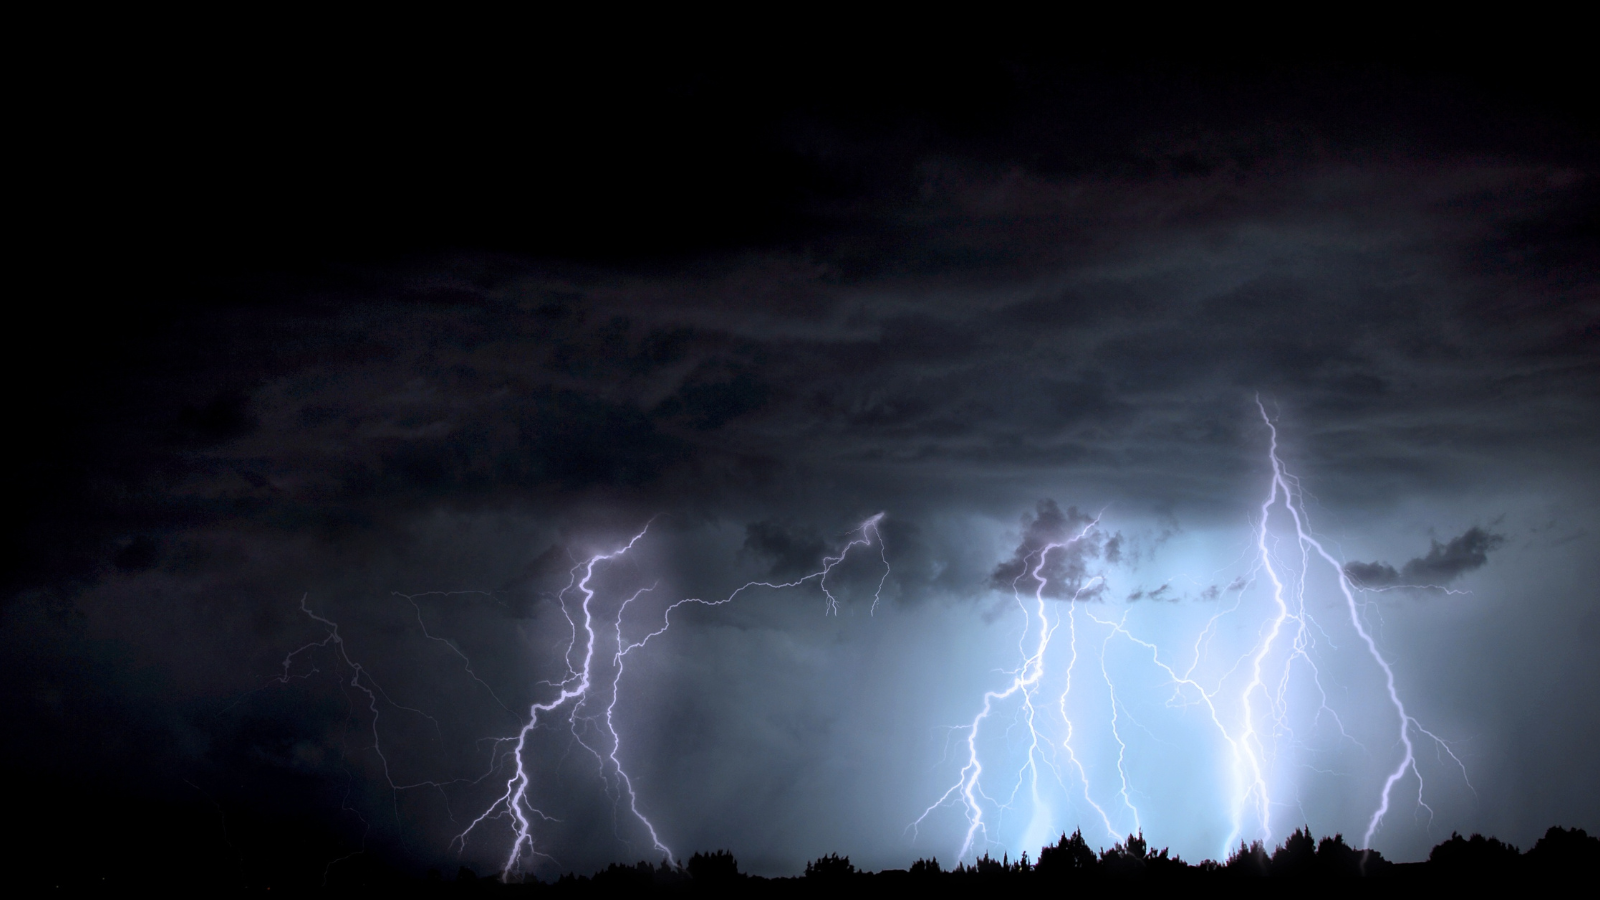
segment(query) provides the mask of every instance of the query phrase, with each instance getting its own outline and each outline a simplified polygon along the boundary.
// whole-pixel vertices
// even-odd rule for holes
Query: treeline
[[[1146,884],[1248,882],[1265,884],[1270,880],[1308,885],[1415,885],[1428,882],[1483,881],[1541,882],[1600,876],[1600,840],[1581,829],[1552,828],[1527,852],[1491,837],[1455,835],[1433,848],[1426,862],[1392,863],[1377,852],[1352,848],[1340,834],[1318,840],[1306,829],[1297,830],[1271,851],[1259,842],[1241,846],[1224,861],[1188,862],[1164,848],[1157,850],[1135,834],[1109,849],[1095,851],[1078,831],[1041,850],[1036,858],[983,857],[945,869],[936,858],[919,859],[906,870],[858,871],[847,856],[829,855],[808,863],[803,876],[767,879],[742,873],[731,852],[696,853],[682,866],[641,862],[631,866],[614,864],[591,876],[565,875],[553,882],[504,885],[493,879],[481,879],[464,867],[457,874],[455,887],[568,895],[644,893],[808,895],[818,891],[903,889],[924,892],[988,890],[1041,891],[1103,884],[1120,889]]]
[[[1455,835],[1433,848],[1426,862],[1393,863],[1377,852],[1354,849],[1339,835],[1316,840],[1307,828],[1292,833],[1280,846],[1241,845],[1224,861],[1205,860],[1191,863],[1134,835],[1104,851],[1091,848],[1080,833],[1065,835],[1033,857],[987,856],[946,869],[937,858],[919,859],[908,868],[873,872],[859,871],[847,856],[827,855],[807,864],[802,875],[777,879],[745,874],[728,850],[694,854],[685,862],[614,864],[591,875],[566,874],[553,881],[502,882],[497,873],[482,875],[462,866],[454,873],[405,871],[377,854],[356,852],[333,857],[298,847],[291,866],[252,877],[202,852],[178,867],[95,869],[91,860],[76,866],[28,866],[15,856],[17,884],[28,894],[127,894],[130,890],[160,886],[180,894],[221,891],[272,896],[310,890],[336,894],[381,892],[387,896],[467,895],[577,897],[624,895],[807,897],[837,892],[896,891],[972,896],[974,891],[1004,891],[1043,897],[1079,890],[1125,893],[1227,883],[1228,889],[1312,892],[1412,890],[1430,884],[1553,885],[1566,882],[1591,883],[1600,873],[1600,840],[1582,830],[1553,827],[1526,852],[1491,837]]]

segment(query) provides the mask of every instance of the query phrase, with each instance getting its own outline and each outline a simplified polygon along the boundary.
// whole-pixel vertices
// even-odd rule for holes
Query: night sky
[[[1305,825],[1410,861],[1453,832],[1493,834],[1525,848],[1552,824],[1600,829],[1600,592],[1600,167],[1593,106],[1576,63],[1443,59],[1077,60],[1053,54],[671,52],[639,44],[554,54],[549,34],[529,48],[243,49],[132,57],[36,109],[17,303],[35,311],[13,321],[0,656],[10,807],[43,863],[206,868],[246,881],[315,876],[352,851],[407,871],[502,871],[516,842],[502,802],[529,709],[585,685],[593,693],[542,715],[522,747],[531,827],[515,872],[545,878],[622,861],[677,856],[726,846],[749,872],[790,875],[829,851],[872,869],[1030,850],[1076,827],[1097,847],[1134,831],[1195,861]],[[1379,658],[1391,668],[1416,759],[1383,794],[1406,751]],[[598,649],[583,665],[586,586]],[[1332,564],[1303,541],[1278,483]]]

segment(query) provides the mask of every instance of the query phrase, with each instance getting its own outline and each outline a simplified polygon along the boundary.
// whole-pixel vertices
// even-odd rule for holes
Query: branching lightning
[[[1465,778],[1465,767],[1448,744],[1422,727],[1407,711],[1397,688],[1393,668],[1380,651],[1366,623],[1354,595],[1353,586],[1343,567],[1310,532],[1303,508],[1296,500],[1291,484],[1294,480],[1287,474],[1279,457],[1276,427],[1258,398],[1257,405],[1270,432],[1270,455],[1273,472],[1272,490],[1268,504],[1277,498],[1279,490],[1283,491],[1283,505],[1292,519],[1298,541],[1303,553],[1308,548],[1333,569],[1353,627],[1365,646],[1372,660],[1382,670],[1388,699],[1395,715],[1399,740],[1403,748],[1401,758],[1385,780],[1377,806],[1372,813],[1363,836],[1363,847],[1368,847],[1388,812],[1394,787],[1409,772],[1417,779],[1417,803],[1432,812],[1423,799],[1424,781],[1416,762],[1415,749],[1411,733],[1414,729],[1435,742],[1459,765]],[[1271,572],[1264,536],[1261,542],[1264,566]],[[1273,575],[1275,587],[1279,583]],[[1267,507],[1264,503],[1263,517]]]
[[[1152,691],[1134,680],[1147,677],[1175,715],[1193,715],[1202,742],[1214,742],[1219,756],[1213,785],[1222,853],[1247,840],[1270,841],[1287,827],[1285,811],[1306,810],[1295,794],[1297,770],[1323,771],[1298,759],[1320,739],[1356,749],[1383,768],[1361,843],[1369,848],[1412,778],[1418,810],[1433,816],[1416,750],[1430,742],[1458,768],[1469,789],[1465,765],[1450,744],[1420,724],[1404,703],[1395,668],[1381,650],[1360,593],[1401,588],[1462,594],[1442,585],[1363,587],[1312,532],[1301,485],[1282,462],[1277,425],[1257,398],[1267,437],[1268,484],[1251,515],[1251,533],[1226,600],[1174,644],[1107,608],[1109,571],[1089,572],[1085,560],[1115,561],[1100,515],[1052,525],[1048,540],[1029,536],[1005,572],[1021,622],[1014,664],[1004,671],[1004,683],[983,692],[971,719],[953,729],[966,749],[956,776],[908,827],[913,841],[938,820],[960,830],[959,860],[998,850],[1036,849],[1039,838],[1084,824],[1116,841],[1152,822],[1149,753],[1135,733],[1159,726],[1144,710]],[[758,589],[787,590],[815,583],[826,616],[841,613],[838,567],[852,554],[876,546],[883,567],[867,612],[875,615],[890,574],[879,514],[864,521],[814,571],[789,581],[749,581],[721,597],[660,598],[658,582],[616,593],[601,577],[647,538],[649,523],[623,545],[575,561],[555,601],[568,626],[559,679],[536,684],[544,698],[517,714],[479,673],[459,645],[429,629],[416,595],[396,594],[410,604],[422,636],[459,658],[462,671],[520,724],[513,734],[486,739],[493,747],[487,770],[473,780],[397,782],[381,740],[391,711],[438,721],[392,699],[350,652],[338,624],[301,601],[301,610],[327,633],[286,655],[278,682],[311,677],[293,669],[316,650],[332,651],[344,688],[370,728],[370,747],[393,794],[428,786],[445,797],[454,785],[489,783],[499,792],[475,816],[455,824],[451,847],[504,846],[501,878],[514,881],[550,855],[545,835],[560,822],[541,787],[551,774],[533,743],[541,728],[560,726],[593,758],[611,805],[613,830],[623,844],[629,832],[670,863],[678,858],[654,820],[649,788],[628,771],[626,704],[629,663],[670,630],[690,606],[722,607]],[[1341,649],[1334,635],[1361,643],[1355,659],[1374,689],[1381,675],[1384,747],[1362,720],[1341,717],[1334,698],[1349,690],[1326,664]],[[1326,581],[1328,566],[1338,589],[1338,615],[1318,622],[1307,592]],[[1168,580],[1157,590],[1128,595],[1169,601]],[[1085,681],[1079,662],[1100,670]]]
[[[1052,636],[1059,623],[1051,625],[1044,593],[1049,581],[1042,573],[1051,552],[1072,547],[1091,534],[1100,521],[1097,515],[1073,537],[1063,542],[1050,542],[1025,557],[1025,561],[1037,554],[1037,561],[1025,574],[1035,581],[1034,608],[1031,613],[1017,588],[1021,573],[1013,583],[1013,594],[1024,617],[1024,629],[1018,640],[1019,663],[1006,687],[984,693],[981,710],[965,728],[966,734],[967,760],[957,780],[912,825],[913,831],[938,808],[957,801],[963,808],[968,824],[958,858],[968,856],[981,833],[987,842],[988,831],[980,798],[989,799],[980,785],[984,769],[978,746],[979,729],[993,712],[996,703],[1017,696],[1021,710],[1021,717],[1028,733],[1026,758],[1006,807],[1013,801],[1023,779],[1028,779],[1036,808],[1042,801],[1039,794],[1039,766],[1042,761],[1042,748],[1049,743],[1041,739],[1038,725],[1039,717],[1034,698],[1045,671],[1045,660]],[[1073,603],[1100,580],[1096,578],[1077,588]],[[1030,634],[1036,635],[1032,651],[1026,647]]]
[[[379,761],[384,779],[395,801],[394,812],[397,823],[400,817],[398,799],[400,792],[427,787],[443,792],[445,785],[431,780],[409,783],[397,783],[391,770],[390,761],[383,748],[380,726],[381,714],[380,701],[396,710],[414,714],[429,721],[438,730],[438,720],[419,709],[394,702],[365,667],[351,656],[338,623],[314,612],[308,604],[309,595],[303,595],[298,606],[306,616],[326,629],[325,638],[308,643],[288,653],[282,664],[282,673],[273,679],[281,684],[309,678],[318,671],[313,663],[311,670],[299,676],[292,674],[296,658],[320,648],[334,649],[336,666],[348,669],[351,674],[344,686],[353,688],[364,696],[370,717],[371,750]],[[341,804],[341,810],[355,815],[363,827],[362,848],[370,831],[370,822],[349,804],[348,788]],[[331,860],[325,869],[324,880],[335,865],[362,853],[364,849],[359,849],[350,854]]]
[[[837,555],[824,557],[819,570],[789,582],[749,581],[721,599],[685,598],[668,605],[663,612],[660,626],[631,642],[624,633],[628,609],[643,595],[653,590],[655,585],[638,590],[618,605],[610,628],[615,649],[611,657],[609,688],[598,698],[594,695],[596,643],[599,639],[594,620],[595,590],[590,586],[597,566],[622,557],[645,536],[648,526],[623,547],[609,553],[596,554],[574,568],[569,586],[557,596],[572,628],[573,639],[566,653],[568,677],[556,686],[558,694],[549,701],[533,704],[527,721],[512,741],[514,769],[503,793],[456,837],[462,846],[474,830],[497,814],[511,813],[514,836],[501,874],[508,879],[520,870],[526,854],[536,853],[531,812],[548,819],[531,804],[532,774],[526,748],[530,735],[544,720],[563,709],[575,738],[601,761],[603,774],[608,772],[620,794],[626,794],[627,808],[648,834],[653,848],[669,860],[676,858],[652,821],[641,811],[638,793],[622,761],[622,738],[616,726],[615,713],[628,657],[671,629],[673,612],[684,605],[722,606],[754,588],[786,589],[815,581],[825,597],[824,613],[839,614],[838,598],[828,584],[828,577],[854,548],[877,544],[886,569],[872,598],[874,611],[889,573],[879,528],[882,512],[863,522]],[[609,746],[600,751],[584,742],[575,727],[580,719],[598,723]],[[565,603],[569,593],[581,594],[578,619],[573,618]],[[570,660],[581,636],[583,650],[581,660],[575,667]],[[604,701],[604,711],[596,716],[585,715],[588,706]]]
[[[1361,842],[1368,848],[1391,810],[1397,787],[1409,777],[1416,780],[1418,808],[1432,817],[1416,755],[1416,742],[1430,740],[1467,776],[1464,764],[1448,743],[1419,724],[1403,703],[1394,668],[1381,651],[1355,594],[1363,590],[1311,530],[1298,483],[1281,460],[1276,425],[1258,398],[1257,406],[1267,430],[1270,479],[1253,524],[1248,572],[1234,580],[1235,599],[1209,617],[1192,640],[1182,664],[1128,626],[1128,615],[1097,615],[1102,589],[1085,598],[1084,588],[1064,599],[1066,610],[1052,616],[1045,601],[1043,572],[1047,555],[1088,537],[1099,518],[1069,542],[1049,544],[1032,552],[1028,574],[1038,584],[1030,605],[1017,600],[1024,621],[1019,664],[1005,687],[984,693],[976,716],[963,727],[967,756],[957,778],[911,825],[915,833],[942,807],[960,807],[966,820],[957,858],[970,858],[996,842],[990,831],[995,816],[1011,809],[1022,784],[1029,783],[1035,808],[1029,839],[1039,836],[1038,819],[1049,817],[1048,799],[1040,796],[1039,767],[1045,763],[1055,772],[1063,797],[1082,797],[1080,818],[1118,840],[1117,817],[1140,829],[1141,815],[1135,802],[1137,770],[1128,764],[1138,748],[1123,731],[1130,715],[1113,658],[1118,640],[1136,649],[1172,691],[1166,705],[1175,710],[1198,709],[1221,745],[1230,773],[1219,787],[1226,798],[1231,830],[1220,848],[1223,854],[1244,838],[1269,841],[1280,831],[1274,815],[1300,804],[1274,795],[1295,765],[1291,751],[1307,744],[1294,723],[1306,721],[1377,759],[1349,730],[1331,701],[1317,658],[1339,650],[1307,607],[1308,582],[1320,566],[1331,567],[1349,623],[1365,651],[1366,663],[1382,675],[1382,700],[1399,757],[1386,767]],[[1008,800],[998,801],[984,787],[990,776],[978,733],[1004,704],[1012,710],[1024,739],[1014,752],[1021,761]],[[1100,630],[1099,665],[1105,691],[1098,700],[1072,692],[1080,654],[1078,607],[1092,625]],[[1103,708],[1104,761],[1096,771],[1082,754],[1083,731],[1070,712],[1084,701]],[[1055,716],[1046,721],[1033,700],[1042,680],[1061,678]],[[1242,617],[1246,647],[1218,654],[1213,645],[1227,622]],[[1051,635],[1064,623],[1070,632],[1059,661],[1050,654]],[[1253,624],[1247,619],[1258,602],[1245,600],[1247,590],[1263,584],[1265,606]],[[1080,823],[1067,818],[1051,821],[1047,834],[1071,830]],[[1467,593],[1436,585],[1406,587],[1449,594]],[[1039,751],[1048,747],[1063,751],[1060,763]],[[1012,851],[1030,847],[1010,839],[999,843]],[[1072,790],[1061,777],[1064,771],[1077,776]],[[1307,686],[1302,692],[1291,689],[1297,680]],[[1160,595],[1166,587],[1133,597]]]
[[[649,524],[622,546],[576,562],[556,599],[571,631],[563,654],[564,676],[557,682],[541,682],[554,691],[548,699],[530,704],[526,718],[514,735],[491,739],[496,746],[487,774],[469,783],[478,783],[500,771],[505,779],[503,791],[463,827],[450,844],[464,851],[470,838],[493,822],[506,822],[511,832],[501,875],[507,881],[519,876],[534,859],[552,859],[538,845],[537,830],[543,824],[561,821],[540,808],[535,797],[538,768],[530,741],[541,726],[563,721],[577,744],[593,754],[617,808],[624,804],[657,852],[669,861],[677,858],[642,807],[639,793],[625,765],[624,741],[616,719],[628,658],[670,630],[676,612],[685,605],[723,607],[755,588],[790,589],[815,582],[824,599],[824,615],[840,613],[840,599],[829,579],[855,549],[876,546],[884,568],[872,596],[868,614],[875,613],[891,570],[881,536],[882,513],[863,521],[837,553],[823,558],[819,569],[788,582],[750,581],[720,599],[684,598],[661,609],[659,624],[630,638],[630,611],[659,584],[642,587],[620,601],[606,623],[595,579],[601,569],[627,555],[648,534]],[[444,790],[463,781],[396,783],[382,744],[382,711],[386,707],[422,716],[438,727],[438,722],[420,710],[393,702],[373,678],[369,670],[352,657],[336,622],[315,613],[302,597],[301,611],[326,630],[326,636],[289,652],[276,682],[310,678],[318,669],[297,675],[292,671],[297,660],[317,649],[333,649],[337,664],[351,673],[346,685],[364,696],[371,736],[370,750],[376,755],[388,786],[395,794],[421,786]],[[494,689],[474,670],[471,661],[455,642],[429,631],[416,595],[396,594],[410,604],[425,639],[442,644],[461,661],[463,671],[505,709]]]

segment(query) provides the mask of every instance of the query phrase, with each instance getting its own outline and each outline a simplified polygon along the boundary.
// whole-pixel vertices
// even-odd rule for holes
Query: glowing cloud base
[[[1227,807],[1228,832],[1215,851],[1220,858],[1245,840],[1271,842],[1300,826],[1306,811],[1295,787],[1319,741],[1352,745],[1384,774],[1365,819],[1362,847],[1370,847],[1408,778],[1415,786],[1415,803],[1431,817],[1416,753],[1418,740],[1431,742],[1466,777],[1466,770],[1452,748],[1408,713],[1391,664],[1375,640],[1362,590],[1311,530],[1298,482],[1283,466],[1275,423],[1257,400],[1266,429],[1271,477],[1256,520],[1250,562],[1228,591],[1232,597],[1188,637],[1164,647],[1130,627],[1127,609],[1115,614],[1102,601],[1106,577],[1079,567],[1065,583],[1053,584],[1044,572],[1053,555],[1095,555],[1107,542],[1098,516],[1068,539],[1018,549],[1029,568],[1011,584],[1023,625],[1016,665],[1003,685],[983,693],[977,714],[956,730],[963,735],[961,767],[955,780],[910,826],[914,837],[944,809],[958,810],[967,823],[956,856],[1035,850],[1061,832],[1083,829],[1116,842],[1142,830],[1141,792],[1128,767],[1130,729],[1155,734],[1129,714],[1126,680],[1150,687],[1139,667],[1155,673],[1173,715],[1204,719],[1209,742],[1193,729],[1177,756],[1221,759],[1212,785]],[[1355,665],[1353,651],[1381,678],[1381,692],[1345,701],[1371,718],[1372,708],[1388,709],[1387,730],[1393,745],[1364,745],[1351,734],[1330,696],[1321,661],[1337,655],[1342,669]],[[1337,608],[1358,642],[1354,649],[1338,647],[1308,606],[1308,592],[1320,582],[1337,586]],[[1088,734],[1079,708],[1093,708],[1104,728]],[[1092,772],[1083,757],[1091,746],[1105,763]],[[1027,823],[1023,829],[995,830],[1007,817]],[[1047,586],[1060,600],[1047,600]],[[1225,631],[1237,636],[1229,647]]]

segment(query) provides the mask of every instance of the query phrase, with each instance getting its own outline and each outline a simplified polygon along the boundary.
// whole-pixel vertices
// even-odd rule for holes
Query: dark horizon
[[[28,101],[19,257],[30,286],[6,361],[15,421],[0,582],[0,675],[9,729],[1,750],[31,836],[14,852],[44,868],[139,869],[181,834],[209,860],[274,858],[298,879],[358,849],[378,872],[505,871],[544,880],[691,848],[724,848],[758,876],[846,852],[864,872],[923,857],[974,865],[1078,831],[1102,842],[1158,832],[1183,859],[1222,859],[1240,842],[1276,846],[1301,827],[1414,863],[1459,831],[1530,848],[1554,825],[1600,832],[1597,565],[1600,527],[1600,162],[1595,101],[1575,51],[1539,58],[1440,50],[1076,53],[1030,43],[1004,51],[821,42],[805,53],[634,37],[595,44],[549,26],[530,49],[519,32],[390,38],[263,31],[185,48],[97,31],[64,56],[83,68]],[[134,809],[156,824],[80,861],[83,809]]]
[[[22,882],[47,891],[109,890],[143,885],[182,889],[234,887],[258,891],[308,889],[337,890],[380,888],[400,892],[497,888],[565,892],[703,894],[834,891],[870,885],[882,890],[1003,888],[1014,891],[1114,885],[1123,890],[1213,884],[1287,883],[1305,887],[1345,888],[1420,887],[1472,882],[1499,886],[1565,884],[1592,874],[1600,864],[1600,839],[1581,830],[1552,826],[1526,851],[1492,837],[1454,833],[1418,862],[1394,862],[1375,850],[1354,849],[1339,835],[1316,837],[1307,828],[1295,829],[1278,845],[1242,844],[1223,860],[1188,861],[1136,834],[1109,847],[1091,848],[1079,830],[1016,860],[983,854],[970,861],[943,866],[936,856],[919,858],[906,867],[873,871],[857,868],[847,856],[831,853],[806,862],[803,872],[770,877],[744,872],[735,855],[725,850],[697,852],[683,860],[608,865],[588,875],[567,872],[543,878],[480,873],[465,865],[448,874],[437,867],[414,873],[359,852],[327,861],[318,873],[304,856],[292,854],[251,866],[227,851],[212,855],[191,853],[181,867],[170,859],[121,868],[29,871]]]

